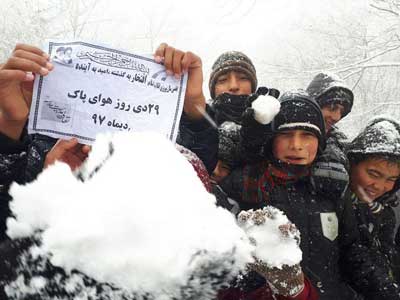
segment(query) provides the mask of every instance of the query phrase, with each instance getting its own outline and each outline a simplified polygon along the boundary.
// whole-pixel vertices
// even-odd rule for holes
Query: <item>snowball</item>
[[[271,96],[267,95],[260,95],[252,104],[252,108],[253,108],[255,113],[254,116],[255,120],[264,125],[269,124],[273,119],[279,112],[280,108],[280,102],[275,98]]]
[[[23,186],[15,184],[11,187],[12,202],[11,208],[15,218],[8,219],[8,235],[13,238],[24,236],[40,231],[42,239],[41,249],[47,253],[52,264],[67,271],[78,270],[100,282],[108,282],[118,287],[139,293],[149,293],[160,300],[178,297],[181,286],[187,284],[199,267],[218,261],[212,269],[217,274],[228,267],[231,272],[236,273],[252,260],[251,252],[253,248],[242,229],[237,225],[234,217],[228,211],[215,206],[215,197],[206,191],[192,166],[165,137],[149,133],[120,133],[113,136],[103,136],[97,139],[84,167],[75,176],[65,164],[57,163],[44,171],[35,182]],[[80,280],[69,280],[69,286]],[[36,253],[42,252],[35,248]]]

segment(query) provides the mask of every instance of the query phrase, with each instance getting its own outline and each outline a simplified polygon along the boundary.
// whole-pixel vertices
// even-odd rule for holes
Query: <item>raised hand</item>
[[[86,145],[79,144],[77,139],[74,138],[70,140],[62,140],[60,139],[48,153],[45,160],[44,167],[46,168],[53,164],[57,161],[61,161],[69,165],[72,171],[80,167],[87,157],[91,149],[90,146]]]
[[[163,42],[155,51],[154,58],[157,62],[163,62],[167,72],[167,74],[175,76],[176,78],[180,78],[184,72],[188,71],[188,79],[185,97],[184,110],[188,117],[195,120],[203,118],[203,113],[205,109],[205,98],[202,89],[203,82],[202,61],[198,56],[191,52],[185,52],[170,46]]]
[[[13,139],[19,139],[21,133],[28,117],[31,103],[34,74],[45,76],[53,69],[53,65],[49,61],[49,55],[35,47],[23,44],[17,44],[9,59],[5,63],[0,65],[0,131],[6,135]]]

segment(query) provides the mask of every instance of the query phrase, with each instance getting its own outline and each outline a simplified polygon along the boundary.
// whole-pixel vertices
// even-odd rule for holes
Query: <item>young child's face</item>
[[[340,104],[336,103],[331,103],[333,104],[324,105],[321,109],[324,119],[326,132],[329,132],[334,124],[335,124],[342,118],[344,111],[344,106]]]
[[[211,181],[215,183],[219,183],[220,181],[230,174],[231,171],[229,166],[225,163],[223,161],[219,160],[217,163],[217,165],[213,172],[213,173],[211,176]]]
[[[275,137],[273,141],[273,146],[272,148],[274,157],[286,163],[297,165],[306,165],[311,164],[314,160],[316,156],[318,149],[318,139],[311,131],[302,130],[296,129],[298,130],[291,130],[279,132]]]
[[[351,189],[357,196],[361,200],[367,202],[371,202],[381,196],[388,191],[392,190],[396,181],[400,175],[400,169],[398,163],[392,163],[384,159],[372,159],[370,158],[360,162],[358,164],[351,167],[350,180]]]
[[[216,82],[215,87],[215,97],[223,93],[228,93],[236,95],[249,95],[252,91],[252,87],[251,82],[249,78],[245,73],[234,71],[230,71],[226,73],[219,76]]]

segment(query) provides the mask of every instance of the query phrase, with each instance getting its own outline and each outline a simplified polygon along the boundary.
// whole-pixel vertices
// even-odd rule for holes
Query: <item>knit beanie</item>
[[[256,70],[250,58],[241,52],[235,51],[229,51],[220,55],[214,63],[211,72],[209,82],[209,87],[211,98],[214,99],[215,97],[215,87],[217,80],[219,76],[226,73],[230,71],[235,71],[245,73],[249,78],[251,82],[252,88],[252,93],[256,92],[257,84]]]
[[[336,104],[341,104],[344,108],[342,118],[346,116],[352,109],[354,97],[353,93],[343,80],[338,77],[337,75],[324,73],[318,73],[313,79],[310,83],[306,90],[309,95],[316,101],[321,108],[327,105]]]
[[[318,104],[314,101],[305,93],[301,91],[294,92],[287,92],[280,97],[281,109],[272,122],[272,130],[276,132],[299,129],[309,131],[315,134],[319,141],[319,149],[322,151],[325,147],[325,126],[322,113]]]

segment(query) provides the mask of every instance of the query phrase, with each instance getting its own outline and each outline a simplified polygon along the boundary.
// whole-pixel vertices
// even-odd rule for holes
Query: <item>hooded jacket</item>
[[[398,179],[394,185],[393,189],[378,198],[370,205],[358,199],[354,193],[352,197],[353,208],[355,212],[362,242],[374,252],[378,264],[387,265],[389,272],[386,276],[393,277],[393,273],[399,274],[399,254],[395,247],[394,238],[394,232],[396,223],[395,214],[392,207],[397,205],[397,197],[395,194],[400,190],[400,179]],[[347,153],[351,162],[356,163],[367,159],[370,157],[384,157],[400,161],[400,124],[394,120],[386,117],[378,117],[370,121],[366,127],[349,145]]]
[[[8,192],[10,184],[15,181],[21,184],[24,184],[33,181],[43,169],[45,157],[47,153],[54,145],[56,141],[55,139],[41,135],[28,136],[24,130],[23,137],[20,141],[15,141],[0,133],[0,242],[8,238],[5,231],[6,229],[6,219],[10,216],[9,203],[11,198]]]
[[[363,160],[370,156],[381,156],[391,158],[395,160],[400,160],[400,124],[391,118],[382,116],[375,118],[369,122],[365,129],[348,145],[347,154],[350,162]],[[399,188],[400,180],[397,180],[393,189],[375,200],[385,206],[392,205],[397,205],[396,201],[397,197],[393,197]]]
[[[334,74],[324,73],[318,73],[313,79],[307,87],[306,92],[319,104],[321,108],[326,105],[332,103],[338,103],[344,105],[344,113],[342,118],[346,116],[351,110],[353,105],[354,99],[353,93],[343,80]]]

